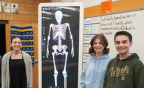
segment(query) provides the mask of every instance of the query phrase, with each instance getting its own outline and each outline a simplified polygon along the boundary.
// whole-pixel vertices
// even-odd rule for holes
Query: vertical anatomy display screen
[[[77,88],[78,78],[78,60],[79,54],[78,56],[79,50],[79,25],[80,7],[78,6],[52,6],[50,7],[42,7],[42,18],[41,16],[42,21],[42,25],[41,29],[42,33],[42,40],[41,42],[42,48],[42,88]]]

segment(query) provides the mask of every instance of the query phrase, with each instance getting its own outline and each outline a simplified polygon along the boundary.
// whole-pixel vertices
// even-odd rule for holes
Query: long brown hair
[[[103,54],[108,54],[110,49],[108,47],[107,49],[108,43],[108,42],[106,38],[103,34],[98,34],[96,35],[92,38],[91,43],[90,41],[91,47],[89,49],[89,54],[96,53],[94,49],[93,48],[93,44],[96,39],[100,39],[101,42],[104,47]]]

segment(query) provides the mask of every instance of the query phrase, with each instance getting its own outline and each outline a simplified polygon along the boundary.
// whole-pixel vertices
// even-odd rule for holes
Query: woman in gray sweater
[[[13,37],[11,40],[11,45],[13,49],[13,51],[7,53],[3,56],[2,63],[2,88],[32,88],[32,63],[30,55],[29,55],[26,53],[20,50],[21,46],[22,46],[21,39],[18,37]]]

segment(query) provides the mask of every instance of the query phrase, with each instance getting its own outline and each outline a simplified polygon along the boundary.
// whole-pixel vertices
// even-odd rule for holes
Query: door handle
[[[39,62],[37,61],[39,60],[35,60],[31,62],[36,63]]]

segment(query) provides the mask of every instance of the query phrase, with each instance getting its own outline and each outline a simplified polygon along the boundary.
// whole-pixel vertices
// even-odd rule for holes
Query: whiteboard
[[[144,41],[142,40],[144,36],[144,26],[143,28],[144,24],[144,16],[143,18],[144,14],[144,11],[142,10],[139,10],[135,11],[128,12],[113,14],[109,15],[101,16],[101,24],[100,33],[104,34],[108,40],[109,43],[110,53],[109,53],[111,58],[114,58],[118,52],[116,50],[114,43],[114,36],[117,31],[127,31],[132,34],[133,40],[132,38],[133,43],[131,48],[130,49],[130,53],[137,53],[139,56],[141,61],[144,63],[144,52],[143,54],[144,50]]]
[[[110,47],[110,52],[109,54],[111,58],[117,57],[116,56],[118,53],[115,47],[114,42],[114,36],[117,31],[127,31],[131,34],[133,38],[132,39],[133,43],[131,48],[130,49],[130,53],[137,53],[140,58],[140,59],[144,64],[144,48],[143,50],[144,46],[144,40],[143,42],[144,34],[144,21],[143,23],[144,19],[144,10],[135,10],[131,11],[127,11],[119,13],[107,14],[105,14],[97,17],[101,18],[100,19],[99,33],[103,34],[105,35],[107,39],[109,44],[108,47],[109,49]],[[91,18],[93,17],[89,17],[89,19]],[[95,29],[99,29],[97,28],[99,27],[95,28]],[[86,17],[85,21],[87,19]]]

